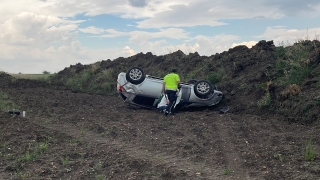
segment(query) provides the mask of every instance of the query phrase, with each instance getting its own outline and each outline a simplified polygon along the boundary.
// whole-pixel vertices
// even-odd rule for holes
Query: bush
[[[208,81],[212,84],[216,84],[220,82],[226,74],[224,69],[222,68],[220,69],[216,72],[215,71],[211,73],[208,77]]]
[[[261,108],[265,107],[269,107],[271,104],[271,98],[270,93],[265,94],[259,101],[258,99],[257,105]]]
[[[275,54],[277,58],[276,67],[277,73],[277,79],[279,83],[283,85],[296,84],[301,85],[302,81],[312,73],[312,69],[309,63],[308,55],[311,49],[307,46],[303,46],[302,43],[298,43],[292,46],[286,47],[281,46],[276,48]]]
[[[18,106],[14,103],[11,101],[10,100],[7,94],[0,91],[0,110],[7,109],[5,110],[9,109],[18,108]]]

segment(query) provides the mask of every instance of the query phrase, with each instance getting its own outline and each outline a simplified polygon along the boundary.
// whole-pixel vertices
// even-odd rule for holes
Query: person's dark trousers
[[[176,91],[170,90],[166,90],[166,93],[168,97],[169,103],[166,109],[167,112],[171,112],[171,114],[174,114],[174,105],[176,101],[177,97],[176,95]]]

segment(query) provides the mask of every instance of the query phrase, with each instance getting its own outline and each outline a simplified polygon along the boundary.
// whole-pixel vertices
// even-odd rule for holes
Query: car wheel
[[[195,84],[197,81],[198,80],[192,79],[187,82],[190,84]]]
[[[194,91],[197,97],[202,98],[210,94],[211,93],[213,88],[210,82],[203,80],[196,82],[194,86]]]
[[[145,75],[142,69],[138,67],[133,67],[126,73],[126,77],[127,81],[128,81],[133,84],[139,84],[144,81],[145,77]]]

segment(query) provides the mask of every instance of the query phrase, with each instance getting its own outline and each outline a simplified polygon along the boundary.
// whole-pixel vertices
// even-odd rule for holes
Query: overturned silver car
[[[118,75],[117,84],[117,90],[118,92],[125,102],[149,108],[156,108],[157,103],[162,91],[163,78],[161,78],[145,74],[141,68],[137,67],[132,67],[126,73],[122,72]],[[176,109],[191,107],[210,106],[216,105],[221,101],[223,94],[219,91],[211,84],[207,81],[203,80],[198,81],[192,80],[187,83],[180,83],[179,88],[177,100],[175,106]]]

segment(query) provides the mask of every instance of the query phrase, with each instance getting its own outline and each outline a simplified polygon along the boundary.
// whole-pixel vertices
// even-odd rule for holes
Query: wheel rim
[[[138,69],[132,69],[129,74],[130,78],[134,80],[139,80],[142,76],[142,71],[141,71]]]
[[[202,82],[198,84],[197,87],[197,91],[201,94],[205,94],[209,92],[210,88],[209,84],[205,82]]]

